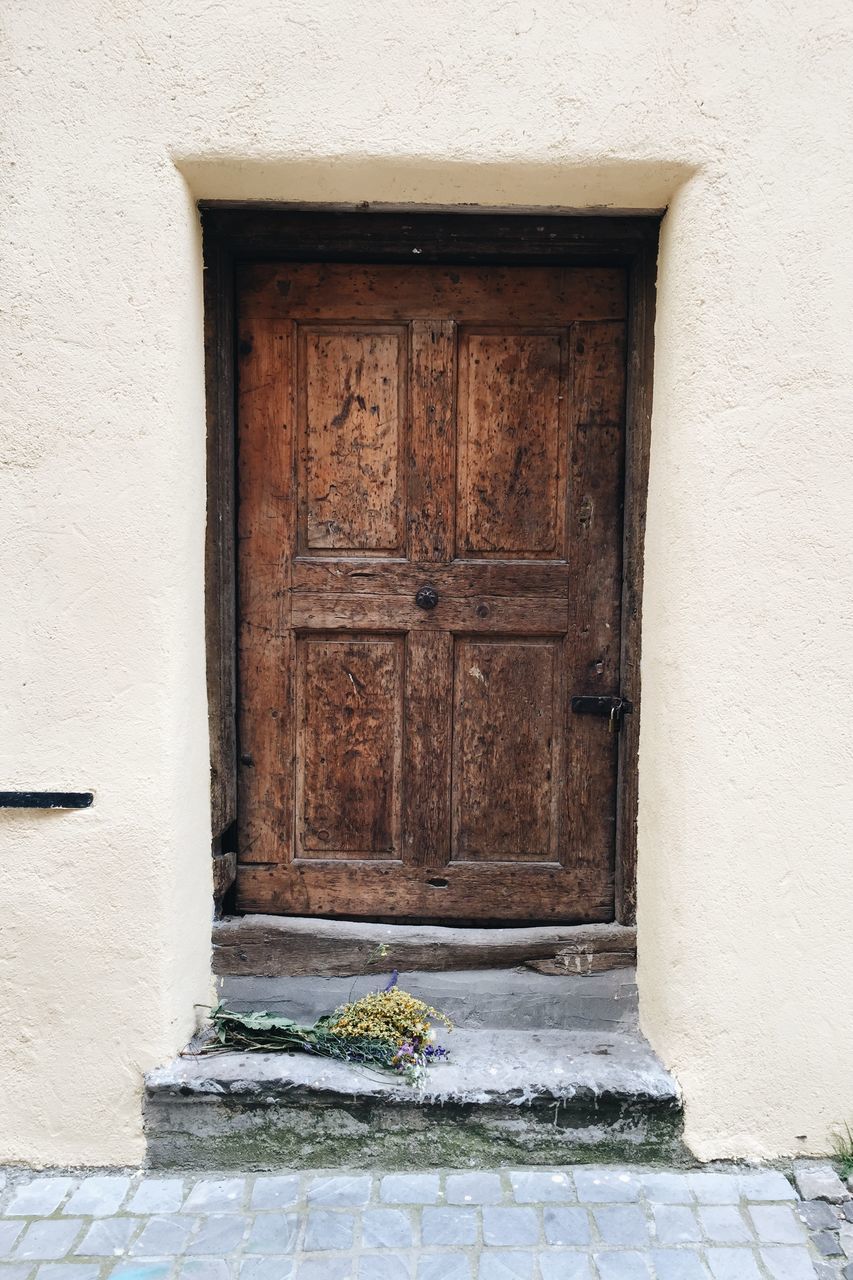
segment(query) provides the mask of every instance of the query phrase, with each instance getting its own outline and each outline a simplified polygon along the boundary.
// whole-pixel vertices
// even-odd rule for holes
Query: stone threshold
[[[523,966],[550,975],[590,974],[636,964],[636,929],[616,924],[506,928],[469,928],[432,925],[395,925],[325,919],[263,915],[248,915],[222,918],[213,924],[213,971],[219,976],[350,976],[394,969],[440,971]]]
[[[634,969],[621,968],[588,975],[546,976],[525,967],[509,969],[398,971],[399,987],[446,1014],[456,1027],[474,1029],[633,1031],[638,1029],[638,1003]],[[219,976],[218,998],[232,1010],[263,1010],[284,1014],[300,1022],[311,1023],[340,1006],[385,986],[390,975],[386,968],[363,976]]]

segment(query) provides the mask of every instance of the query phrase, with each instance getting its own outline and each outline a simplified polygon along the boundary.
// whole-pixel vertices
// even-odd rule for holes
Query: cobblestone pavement
[[[809,1238],[803,1215],[816,1236],[827,1230],[831,1210],[837,1239],[845,1207],[818,1200],[803,1203],[783,1173],[767,1170],[667,1172],[613,1166],[471,1172],[170,1175],[10,1176],[0,1201],[0,1280],[371,1280],[689,1280],[813,1280],[841,1276],[846,1262],[823,1258]]]

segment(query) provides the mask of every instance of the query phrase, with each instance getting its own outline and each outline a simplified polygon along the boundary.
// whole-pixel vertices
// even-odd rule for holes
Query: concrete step
[[[507,969],[437,972],[411,971],[398,974],[400,987],[446,1013],[457,1027],[527,1030],[637,1030],[638,1024],[635,971],[629,967],[583,976],[548,976],[525,969]],[[312,1022],[338,1006],[384,986],[388,977],[375,974],[356,977],[220,977],[219,999],[236,1010],[259,1009],[285,1013],[299,1022]]]
[[[451,1061],[430,1068],[420,1089],[382,1072],[299,1054],[212,1054],[183,1056],[147,1077],[145,1115],[149,1162],[154,1168],[189,1167],[264,1169],[280,1167],[495,1167],[507,1162],[560,1163],[609,1160],[674,1161],[687,1158],[681,1143],[681,1107],[677,1085],[637,1031],[480,1029],[462,1027],[447,1035]]]

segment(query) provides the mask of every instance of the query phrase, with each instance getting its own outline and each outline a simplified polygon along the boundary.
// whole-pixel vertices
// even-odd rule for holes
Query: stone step
[[[583,976],[548,976],[525,969],[474,970],[442,972],[422,971],[400,972],[398,979],[401,988],[446,1013],[458,1027],[528,1030],[637,1030],[638,1022],[635,970],[624,968]],[[219,999],[236,1010],[259,1009],[285,1013],[299,1022],[312,1022],[340,1005],[384,986],[388,976],[374,974],[357,977],[222,977],[219,981]]]
[[[451,1061],[430,1068],[422,1088],[378,1071],[301,1054],[188,1054],[149,1074],[146,1081],[145,1120],[149,1162],[154,1168],[192,1167],[260,1169],[358,1167],[362,1168],[491,1167],[522,1161],[527,1164],[619,1160],[676,1162],[687,1158],[681,1142],[681,1104],[676,1084],[637,1031],[459,1029],[447,1035]]]

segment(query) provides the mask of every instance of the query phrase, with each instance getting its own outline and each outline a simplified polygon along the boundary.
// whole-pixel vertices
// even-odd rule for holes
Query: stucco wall
[[[850,563],[853,516],[850,227],[851,15],[845,2],[647,0],[592,6],[573,0],[383,3],[166,0],[6,5],[2,431],[2,773],[5,786],[95,788],[96,806],[83,814],[2,816],[0,1160],[121,1162],[141,1155],[140,1073],[185,1041],[209,985],[209,848],[203,648],[204,441],[199,240],[193,200],[203,197],[669,209],[662,244],[647,564],[640,824],[640,974],[644,1027],[685,1088],[689,1138],[699,1155],[768,1155],[825,1148],[832,1123],[853,1117],[853,1006],[849,922],[852,809],[850,731],[841,709],[851,687]]]

